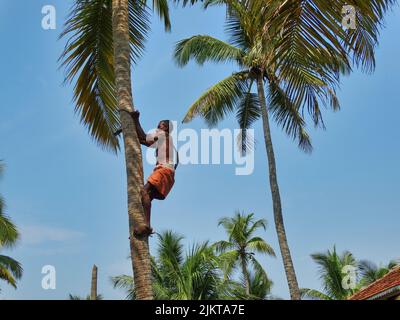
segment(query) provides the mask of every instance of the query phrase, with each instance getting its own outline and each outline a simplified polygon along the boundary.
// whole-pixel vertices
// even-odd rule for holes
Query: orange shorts
[[[159,195],[158,194],[155,198],[160,200],[164,200],[171,190],[174,184],[174,181],[175,171],[167,167],[161,166],[156,166],[152,174],[148,177],[147,182],[151,184],[157,191]]]

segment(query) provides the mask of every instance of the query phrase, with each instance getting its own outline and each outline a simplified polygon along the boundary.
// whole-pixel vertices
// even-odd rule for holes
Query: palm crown
[[[223,240],[215,243],[214,246],[217,251],[222,254],[219,257],[222,263],[225,274],[228,278],[237,267],[241,270],[247,294],[251,296],[251,280],[257,280],[266,284],[270,282],[266,273],[254,255],[257,253],[271,256],[275,256],[275,252],[267,242],[259,236],[255,236],[255,232],[260,228],[266,230],[267,221],[263,219],[255,221],[254,214],[245,215],[238,212],[231,218],[222,218],[218,224],[223,226],[228,236],[228,240]],[[252,263],[255,274],[252,278],[247,266]]]
[[[312,259],[319,265],[319,274],[322,281],[323,292],[312,289],[302,289],[302,293],[303,297],[307,298],[323,300],[344,300],[356,292],[358,288],[357,278],[353,279],[353,286],[345,286],[343,285],[346,281],[345,277],[347,276],[346,271],[344,268],[349,266],[355,270],[357,267],[357,262],[352,253],[345,251],[341,254],[337,254],[335,246],[332,251],[329,250],[325,253],[316,253],[311,255]]]
[[[378,28],[382,22],[384,13],[394,1],[328,1],[321,0],[305,1],[249,0],[245,1],[229,0],[208,0],[205,5],[228,4],[226,29],[229,39],[225,42],[206,35],[198,35],[182,40],[177,44],[174,55],[179,66],[184,66],[192,59],[200,64],[210,61],[215,62],[234,62],[241,69],[211,87],[191,105],[184,118],[185,122],[192,120],[194,116],[201,115],[210,125],[214,125],[234,110],[241,129],[246,129],[256,120],[260,118],[259,97],[252,92],[252,87],[260,73],[268,86],[268,103],[269,111],[288,135],[297,139],[301,148],[307,151],[311,150],[311,140],[305,129],[305,117],[304,110],[307,110],[315,125],[323,125],[321,110],[321,105],[329,106],[335,110],[339,109],[339,102],[336,96],[340,75],[350,73],[353,60],[356,65],[361,64],[365,70],[372,70],[374,66],[374,49],[377,42]],[[342,20],[341,9],[345,4],[357,6],[357,30],[343,30],[339,22]]]

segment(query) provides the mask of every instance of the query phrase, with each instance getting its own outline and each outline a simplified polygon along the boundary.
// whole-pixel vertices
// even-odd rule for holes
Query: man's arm
[[[147,146],[151,146],[154,142],[155,141],[147,141],[146,136],[147,138],[147,136],[142,127],[139,120],[140,112],[136,110],[132,112],[132,117],[135,123],[136,130],[139,140],[139,142],[143,145]]]

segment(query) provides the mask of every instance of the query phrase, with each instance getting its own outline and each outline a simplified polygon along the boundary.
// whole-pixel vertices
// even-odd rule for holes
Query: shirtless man
[[[141,126],[139,119],[140,114],[139,111],[135,111],[131,114],[135,122],[138,137],[141,144],[156,149],[156,156],[157,160],[156,165],[152,173],[148,178],[142,191],[142,203],[145,215],[145,226],[140,226],[135,229],[135,233],[140,236],[143,235],[149,235],[153,233],[150,223],[151,209],[151,203],[153,199],[164,200],[172,189],[175,181],[175,170],[178,165],[178,154],[174,146],[172,138],[169,133],[173,130],[171,121],[167,120],[163,120],[159,122],[157,129],[153,134],[146,134]],[[176,163],[174,160],[174,154],[176,154]]]

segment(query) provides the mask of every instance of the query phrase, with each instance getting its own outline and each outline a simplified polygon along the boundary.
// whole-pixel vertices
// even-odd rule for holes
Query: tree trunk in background
[[[272,195],[274,217],[275,225],[282,257],[287,280],[292,300],[300,300],[300,292],[288,244],[283,220],[281,200],[277,178],[275,157],[273,147],[271,136],[268,113],[265,96],[262,76],[258,76],[257,83],[258,93],[261,106],[264,136],[268,160],[270,186]]]
[[[138,300],[144,300],[153,299],[150,258],[148,242],[148,237],[134,237],[134,226],[144,225],[144,216],[143,207],[141,201],[141,191],[143,187],[143,169],[141,148],[137,134],[134,122],[129,113],[134,110],[131,85],[130,58],[128,0],[112,0],[112,5],[114,49],[114,59],[117,95],[118,106],[120,111],[120,118],[124,143],[127,178],[127,190],[130,242],[130,246],[136,296]]]
[[[91,291],[90,300],[97,300],[97,273],[98,269],[96,265],[94,265],[92,270],[91,287]]]
[[[248,295],[250,295],[250,285],[249,272],[248,272],[246,264],[245,259],[241,257],[241,263],[242,271],[245,283],[245,288],[247,296]]]

